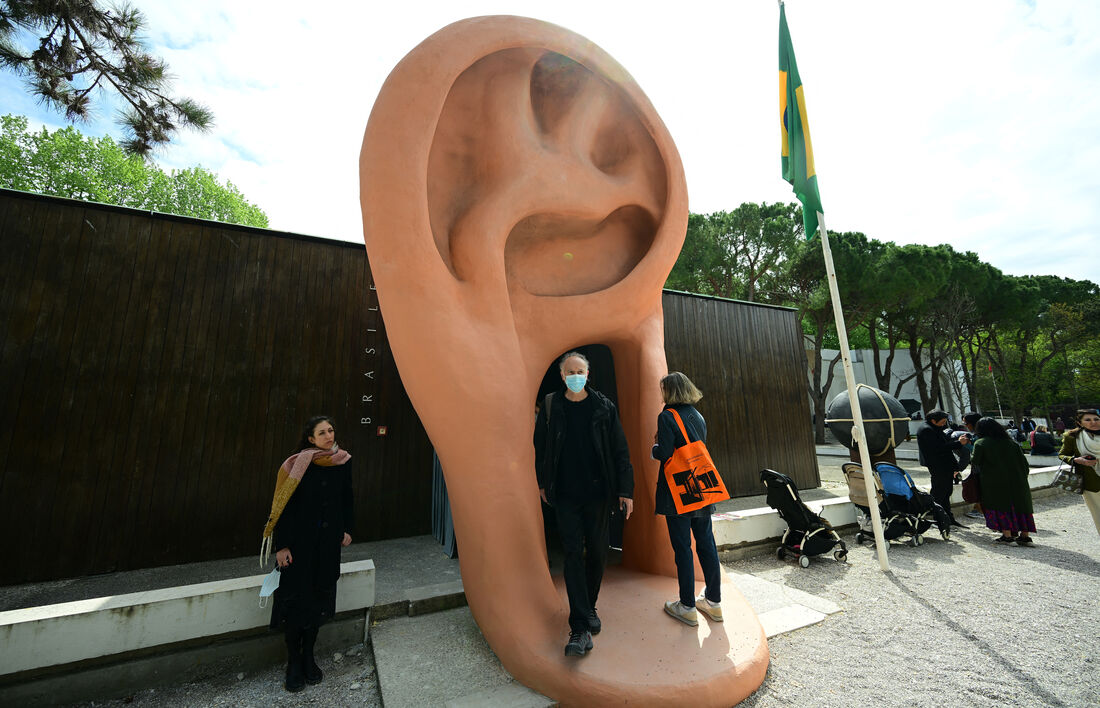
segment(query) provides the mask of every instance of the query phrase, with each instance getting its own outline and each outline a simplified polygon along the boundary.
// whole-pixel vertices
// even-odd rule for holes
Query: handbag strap
[[[688,436],[685,426],[680,416],[676,410],[672,408],[667,409],[673,416],[682,434],[686,444],[690,444],[692,442]]]

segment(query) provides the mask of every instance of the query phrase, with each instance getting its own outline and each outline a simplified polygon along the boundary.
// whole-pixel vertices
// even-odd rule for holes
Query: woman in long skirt
[[[994,419],[986,417],[978,421],[976,428],[979,438],[976,442],[971,463],[981,469],[981,504],[988,528],[1001,532],[996,542],[1006,544],[1016,543],[1022,546],[1034,544],[1029,534],[1035,530],[1032,499],[1028,480],[1029,466],[1022,450],[1009,436],[1006,430]]]

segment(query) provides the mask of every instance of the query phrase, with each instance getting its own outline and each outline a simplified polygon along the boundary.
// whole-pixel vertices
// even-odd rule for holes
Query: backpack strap
[[[552,403],[554,392],[551,392],[545,395],[544,402],[544,409],[546,412],[547,427],[549,428],[550,420],[551,419]]]

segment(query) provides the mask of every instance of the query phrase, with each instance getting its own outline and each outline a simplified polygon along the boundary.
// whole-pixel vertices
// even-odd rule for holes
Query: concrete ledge
[[[0,678],[0,705],[33,708],[119,699],[152,687],[200,681],[242,672],[249,673],[263,671],[286,660],[286,649],[282,633],[260,628],[248,633],[171,646],[46,669],[29,679],[12,674],[10,684]],[[327,655],[362,642],[366,628],[366,612],[353,611],[339,615],[321,629],[317,642],[318,655]]]
[[[517,682],[513,682],[502,686],[484,690],[459,698],[446,701],[445,708],[553,708],[559,705],[556,701],[537,693]]]
[[[467,603],[462,582],[462,580],[411,589],[408,594],[408,616],[415,616],[465,606]]]
[[[0,613],[0,677],[93,659],[264,628],[269,624],[270,608],[260,608],[258,593],[266,575],[248,577],[15,610]],[[337,613],[369,608],[373,605],[375,594],[375,571],[372,559],[342,564]]]

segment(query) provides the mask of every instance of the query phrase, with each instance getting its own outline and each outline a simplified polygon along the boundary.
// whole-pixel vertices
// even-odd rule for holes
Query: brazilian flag
[[[783,178],[792,185],[794,193],[802,204],[806,239],[811,239],[816,235],[818,227],[817,212],[823,213],[815,169],[804,93],[785,16],[785,7],[780,4],[779,46],[779,68],[781,132],[781,158]]]

